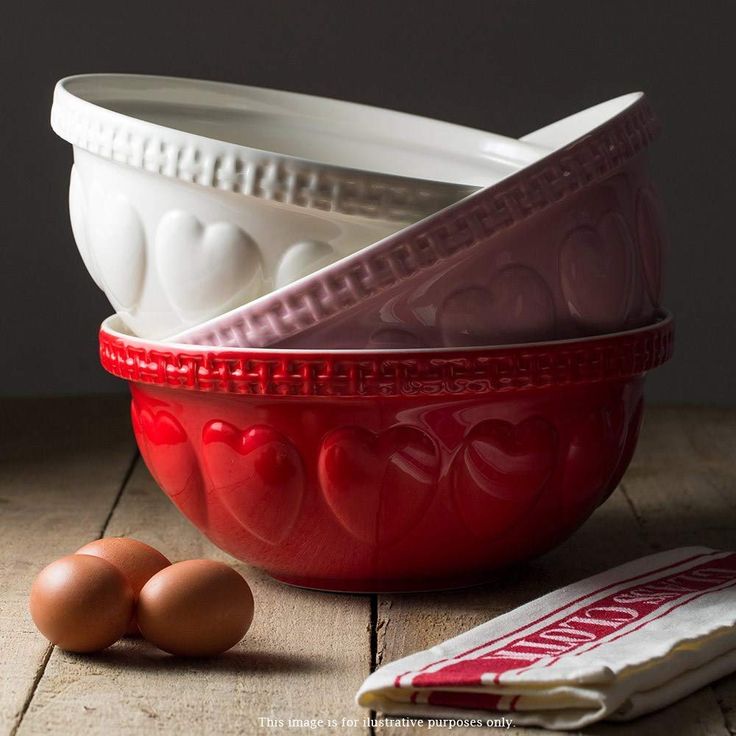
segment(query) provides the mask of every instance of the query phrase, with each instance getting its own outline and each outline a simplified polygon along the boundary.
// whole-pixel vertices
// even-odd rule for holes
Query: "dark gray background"
[[[732,186],[736,158],[734,0],[536,0],[344,2],[319,0],[200,2],[150,0],[146,2],[7,2],[0,12],[0,162],[0,379],[0,390],[8,395],[124,391],[122,383],[104,374],[97,361],[95,330],[112,309],[87,275],[73,241],[68,220],[67,190],[72,147],[55,137],[47,124],[53,86],[58,78],[75,73],[117,71],[191,76],[294,90],[385,106],[516,136],[612,96],[639,89],[647,91],[665,129],[652,151],[652,168],[668,213],[670,241],[666,303],[677,314],[677,359],[651,377],[650,396],[656,400],[736,405],[736,383],[731,380],[736,316],[733,285],[736,261],[731,225],[736,207]]]

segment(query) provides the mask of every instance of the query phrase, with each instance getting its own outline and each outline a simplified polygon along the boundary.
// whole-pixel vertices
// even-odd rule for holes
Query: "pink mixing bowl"
[[[556,151],[502,181],[290,285],[181,334],[175,341],[205,345],[304,348],[407,348],[471,346],[569,338],[611,332],[649,324],[660,306],[663,239],[660,209],[646,168],[645,149],[658,129],[644,96],[636,94],[612,100],[542,129],[524,139]]]
[[[508,347],[419,351],[329,352],[210,349],[150,342],[121,333],[118,317],[105,321],[100,332],[100,357],[106,370],[131,382],[133,424],[139,448],[154,478],[175,504],[202,532],[226,551],[288,583],[329,590],[356,591],[426,589],[459,586],[483,580],[494,568],[541,553],[569,535],[617,485],[633,454],[641,418],[644,374],[671,357],[673,323],[665,316],[644,328],[605,337]]]

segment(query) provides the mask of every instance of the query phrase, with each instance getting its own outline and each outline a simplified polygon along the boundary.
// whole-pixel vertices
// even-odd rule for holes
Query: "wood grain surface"
[[[0,477],[0,646],[0,734],[294,734],[341,733],[389,736],[430,733],[426,726],[405,730],[365,724],[368,714],[354,704],[354,693],[372,667],[437,643],[553,589],[648,552],[690,543],[734,549],[736,538],[736,412],[678,408],[649,410],[637,455],[618,490],[571,539],[543,557],[507,571],[485,585],[460,591],[410,595],[348,596],[288,588],[233,560],[205,540],[170,504],[136,456],[124,400],[90,399],[3,402]],[[48,646],[34,628],[27,611],[27,593],[34,575],[44,564],[100,535],[137,537],[157,547],[174,560],[208,556],[235,564],[252,585],[256,602],[255,623],[243,642],[224,656],[208,660],[180,660],[163,654],[140,639],[126,639],[96,656],[71,655]],[[736,677],[732,675],[662,711],[628,724],[596,724],[583,733],[604,736],[736,735]],[[541,734],[539,729],[516,729],[514,734]],[[455,729],[452,734],[480,733]]]
[[[27,607],[28,592],[34,575],[49,562],[100,536],[136,453],[127,418],[127,401],[94,398],[81,400],[3,401],[0,440],[0,689],[0,732],[13,733],[17,728],[52,649],[34,628]]]

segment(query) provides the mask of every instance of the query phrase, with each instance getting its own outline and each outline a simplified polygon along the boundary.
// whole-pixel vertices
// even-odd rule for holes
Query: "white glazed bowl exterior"
[[[154,339],[164,338],[229,310],[298,279],[396,231],[400,223],[354,217],[261,200],[226,191],[204,187],[121,164],[75,147],[69,194],[70,217],[75,240],[88,271],[129,328],[137,335]]]
[[[55,91],[51,120],[54,130],[75,147],[70,186],[70,212],[75,239],[88,270],[130,329],[140,336],[159,339],[174,335],[308,275],[464,197],[478,186],[502,179],[545,152],[546,147],[386,110],[285,92],[193,80],[127,75],[87,75],[61,80]],[[430,171],[454,181],[429,181]],[[251,141],[270,150],[243,145]],[[303,158],[313,152],[317,160]]]
[[[50,125],[61,138],[73,145],[129,165],[187,181],[265,199],[349,214],[403,222],[415,221],[487,184],[497,181],[548,152],[544,145],[380,108],[283,91],[198,80],[140,75],[96,74],[64,78],[55,86]]]

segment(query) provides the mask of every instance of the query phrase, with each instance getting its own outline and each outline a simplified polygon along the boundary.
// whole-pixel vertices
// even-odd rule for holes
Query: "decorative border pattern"
[[[586,136],[532,165],[444,210],[314,274],[211,321],[176,336],[176,341],[204,345],[238,345],[244,347],[266,347],[316,326],[320,323],[392,288],[400,282],[442,262],[461,256],[465,251],[611,175],[644,150],[659,132],[659,124],[647,100],[642,97],[625,110]]]
[[[75,146],[110,160],[183,181],[301,207],[404,224],[413,222],[441,209],[476,191],[476,186],[422,180],[320,165],[285,156],[271,155],[254,150],[251,156],[241,147],[218,142],[219,153],[178,131],[165,131],[163,136],[141,132],[134,123],[127,126],[105,119],[104,113],[93,114],[75,104],[76,98],[64,90],[56,91],[51,112],[51,127],[63,139]]]
[[[409,353],[290,354],[273,351],[268,356],[243,350],[170,349],[141,345],[138,339],[128,339],[100,329],[100,361],[107,371],[125,380],[180,389],[230,394],[280,396],[343,396],[347,397],[437,395],[468,396],[591,383],[631,377],[642,374],[664,363],[671,357],[673,348],[673,324],[669,315],[652,326],[617,335],[518,347]]]

